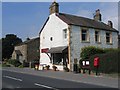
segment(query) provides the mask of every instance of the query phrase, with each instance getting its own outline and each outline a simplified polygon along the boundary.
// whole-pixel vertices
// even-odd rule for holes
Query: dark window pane
[[[98,42],[99,42],[99,32],[97,31],[95,31],[95,41]]]
[[[86,30],[82,30],[82,41],[87,41],[87,31]]]
[[[110,43],[110,33],[106,33],[106,42]]]

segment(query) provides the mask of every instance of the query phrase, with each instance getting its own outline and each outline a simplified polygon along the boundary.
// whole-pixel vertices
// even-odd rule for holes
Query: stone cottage
[[[50,14],[48,17],[48,18],[41,29],[39,34],[40,38],[40,64],[44,64],[49,65],[51,69],[53,65],[57,66],[57,68],[62,71],[64,66],[68,67],[72,72],[73,70],[73,63],[78,63],[78,61],[75,62],[74,59],[80,60],[81,47],[82,48],[86,46],[94,46],[104,48],[118,48],[118,32],[117,30],[113,28],[113,23],[110,21],[108,21],[108,24],[103,23],[102,20],[102,16],[99,9],[97,10],[96,11],[93,19],[88,18],[69,14],[61,13],[59,11],[59,5],[57,2],[53,2],[49,8]]]
[[[24,62],[29,63],[34,61],[35,60],[39,60],[39,48],[40,40],[38,36],[37,38],[31,39],[19,44],[20,45],[15,46],[14,49],[13,53],[12,54],[12,59],[16,59],[20,61],[22,64]]]

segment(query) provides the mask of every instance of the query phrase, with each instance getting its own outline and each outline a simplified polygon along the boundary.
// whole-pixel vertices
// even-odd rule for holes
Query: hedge
[[[120,70],[118,68],[119,64],[120,66],[120,61],[117,60],[120,60],[120,50],[116,50],[114,51],[110,51],[104,54],[98,54],[91,56],[89,60],[90,60],[90,66],[93,72],[94,70],[95,72],[95,67],[93,65],[94,57],[98,56],[100,59],[99,72],[106,73],[116,73],[120,72]]]
[[[105,49],[93,46],[87,46],[89,47],[84,47],[80,50],[82,51],[80,55],[82,59],[89,59],[90,57],[91,56],[97,54],[101,54],[113,51],[113,52],[118,50],[119,49],[109,48],[105,48]]]
[[[9,58],[8,63],[14,65],[16,67],[20,66],[21,64],[19,60],[14,59],[10,59]]]
[[[93,71],[95,71],[95,69],[93,65],[93,61],[95,56],[101,57],[100,58],[100,64],[99,71],[103,73],[111,73],[118,72],[118,62],[120,66],[120,62],[117,61],[120,60],[120,49],[108,48],[105,49],[93,46],[87,46],[89,47],[84,47],[81,49],[82,51],[80,55],[81,57],[80,64],[82,60],[84,60],[89,59],[90,61],[90,66]]]
[[[106,52],[101,48],[100,48],[93,46],[87,46],[89,47],[84,47],[81,49],[82,51],[80,55],[82,59],[90,59],[88,58],[92,55],[98,54],[99,52],[99,54],[104,53]]]

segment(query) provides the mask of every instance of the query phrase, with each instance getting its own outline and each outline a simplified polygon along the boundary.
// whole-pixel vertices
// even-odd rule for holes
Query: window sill
[[[97,44],[101,44],[101,42],[96,42]]]
[[[107,43],[105,44],[112,45],[113,45],[113,43]]]
[[[81,43],[90,43],[90,41],[81,41]]]

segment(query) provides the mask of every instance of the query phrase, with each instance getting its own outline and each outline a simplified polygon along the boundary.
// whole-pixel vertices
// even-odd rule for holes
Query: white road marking
[[[47,88],[56,90],[60,90],[49,86],[48,86],[36,83],[34,83],[35,85]]]
[[[20,81],[22,81],[22,79],[20,79],[8,76],[3,76],[3,77],[15,80]]]

